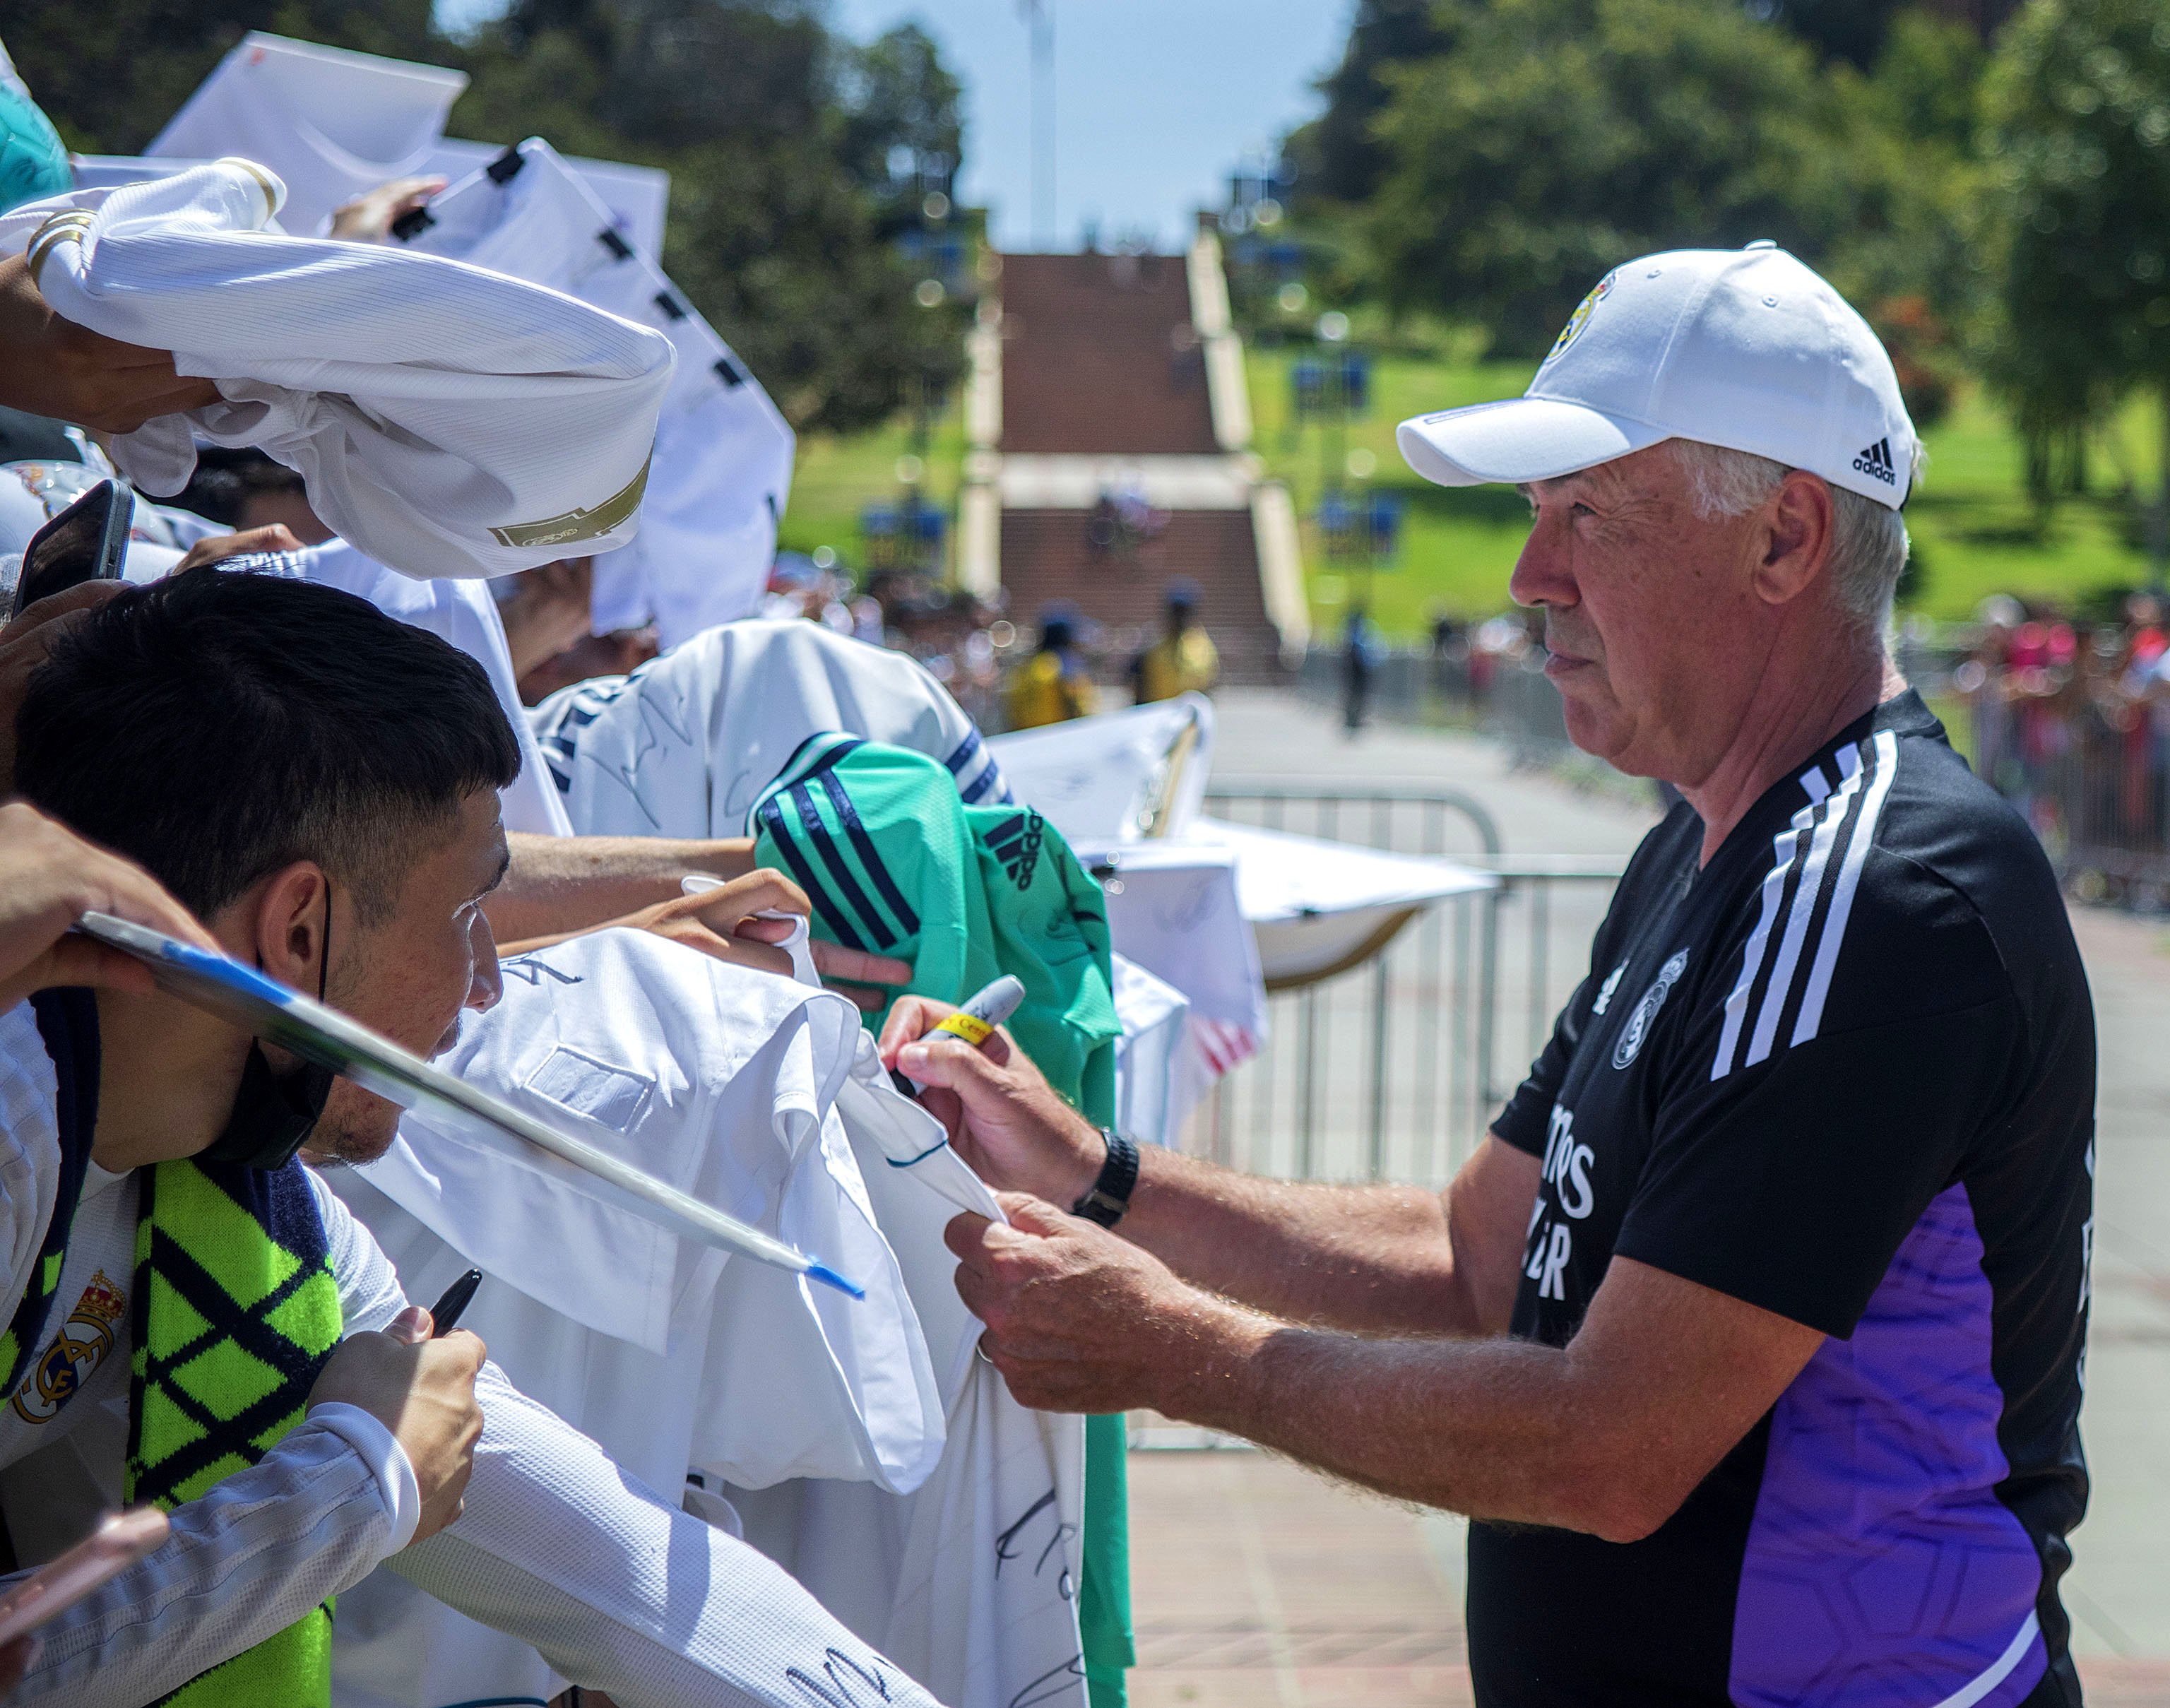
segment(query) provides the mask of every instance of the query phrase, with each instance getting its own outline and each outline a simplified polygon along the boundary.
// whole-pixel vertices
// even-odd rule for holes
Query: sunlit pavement
[[[1141,1659],[1131,1694],[1139,1708],[1270,1705],[1283,1708],[1441,1708],[1472,1701],[1462,1643],[1462,1535],[1458,1522],[1346,1490],[1260,1452],[1211,1450],[1134,1452],[1130,1458],[1134,1607]],[[2076,1561],[2066,1593],[2089,1702],[2098,1708],[2170,1708],[2170,922],[2082,910],[2075,923],[2093,985],[2102,1044],[2092,1326],[2083,1428],[2094,1481],[2093,1506],[2073,1539]],[[1223,696],[1216,774],[1446,780],[1478,794],[1499,818],[1511,856],[1625,853],[1653,817],[1631,798],[1591,797],[1507,768],[1494,749],[1476,739],[1376,729],[1347,743],[1324,710],[1263,692]]]

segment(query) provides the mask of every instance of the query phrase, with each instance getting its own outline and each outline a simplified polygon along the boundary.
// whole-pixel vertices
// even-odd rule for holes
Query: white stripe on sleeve
[[[1841,825],[1857,811],[1863,776],[1863,755],[1858,747],[1842,750],[1837,759],[1845,779],[1823,804],[1825,817],[1815,833],[1743,1065],[1755,1065],[1770,1056],[1780,1017],[1793,986],[1801,953],[1831,853]]]
[[[1861,874],[1879,823],[1881,811],[1895,776],[1898,757],[1895,734],[1886,730],[1874,736],[1875,772],[1868,789],[1840,873],[1829,913],[1822,931],[1791,1043],[1798,1045],[1815,1037]]]

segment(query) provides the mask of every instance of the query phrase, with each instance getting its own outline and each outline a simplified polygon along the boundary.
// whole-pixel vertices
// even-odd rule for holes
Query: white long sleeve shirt
[[[477,1385],[486,1421],[462,1519],[436,1537],[397,1552],[419,1504],[398,1479],[404,1463],[355,1444],[369,1433],[321,1406],[253,1468],[175,1511],[170,1541],[43,1630],[44,1652],[11,1703],[135,1708],[291,1623],[383,1561],[451,1605],[532,1644],[561,1675],[609,1693],[627,1708],[761,1704],[799,1708],[842,1674],[829,1699],[922,1705],[933,1700],[831,1618],[781,1570],[743,1544],[667,1504],[487,1364]],[[56,1511],[83,1510],[86,1472],[104,1501],[117,1497],[126,1418],[136,1183],[132,1177],[94,1176],[75,1224],[51,1313],[24,1381],[0,1417],[0,1465],[37,1455],[36,1472],[8,1478],[8,1517],[19,1539],[54,1531]],[[27,1004],[0,1017],[0,1247],[20,1260],[8,1282],[18,1297],[49,1213],[58,1160],[54,1075]],[[368,1233],[313,1176],[348,1332],[383,1327],[407,1303],[397,1275]],[[36,1384],[67,1363],[79,1386],[49,1414]],[[96,1357],[77,1350],[94,1321],[107,1329]]]

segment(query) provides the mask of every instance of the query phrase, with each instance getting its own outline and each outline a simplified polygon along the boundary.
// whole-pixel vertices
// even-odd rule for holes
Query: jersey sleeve
[[[2022,1073],[2027,1043],[2022,1011],[1988,931],[1964,901],[1926,873],[1903,868],[1863,891],[1825,969],[1812,933],[1788,955],[1785,940],[1735,942],[1727,964],[1712,969],[1660,1077],[1650,1153],[1624,1217],[1614,1252],[1841,1338],[1849,1337],[1910,1230],[1993,1132]]]

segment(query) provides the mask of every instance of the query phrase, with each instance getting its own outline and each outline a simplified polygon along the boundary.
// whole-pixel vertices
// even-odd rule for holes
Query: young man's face
[[[462,802],[450,839],[420,855],[409,868],[392,915],[366,926],[355,924],[350,897],[334,893],[331,970],[327,995],[329,1004],[419,1055],[436,1056],[455,1043],[462,1011],[492,1006],[502,991],[494,942],[480,902],[503,878],[509,858],[495,793],[484,788]],[[372,1160],[389,1147],[400,1113],[396,1106],[340,1078],[307,1148],[311,1154],[357,1163]]]

